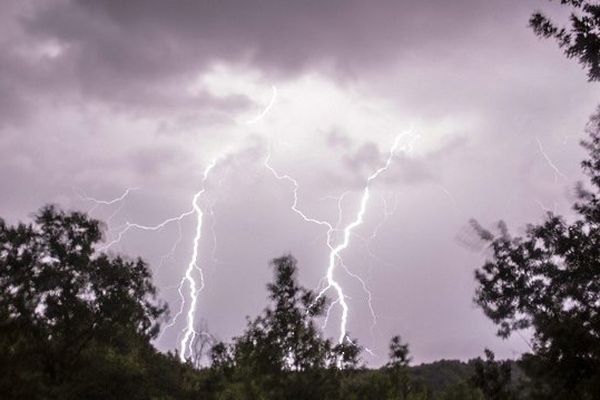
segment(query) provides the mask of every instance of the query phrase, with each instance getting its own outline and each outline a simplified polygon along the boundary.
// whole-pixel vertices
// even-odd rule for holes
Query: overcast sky
[[[329,262],[325,227],[305,221],[292,210],[294,186],[287,180],[279,180],[263,165],[270,151],[270,166],[298,181],[298,208],[310,216],[343,226],[354,220],[367,177],[383,165],[396,136],[411,131],[412,152],[398,152],[387,170],[373,181],[363,224],[355,228],[348,249],[341,254],[349,271],[362,277],[372,294],[373,319],[366,292],[358,280],[339,267],[334,275],[344,288],[349,306],[348,331],[375,354],[363,358],[374,366],[385,361],[388,338],[397,333],[410,343],[415,362],[479,356],[487,346],[503,357],[513,357],[528,348],[520,336],[504,341],[495,336],[495,328],[473,304],[473,272],[487,257],[467,225],[471,217],[488,226],[503,218],[517,234],[525,223],[542,220],[545,208],[568,214],[574,183],[581,178],[579,163],[584,155],[578,144],[586,122],[596,106],[598,91],[575,62],[565,58],[553,42],[538,40],[527,26],[529,15],[539,8],[561,17],[560,8],[545,1],[207,1],[6,1],[0,8],[0,215],[10,222],[25,220],[44,203],[57,203],[68,209],[82,209],[107,222],[107,238],[110,243],[127,222],[153,226],[190,209],[193,195],[202,188],[203,171],[214,158],[219,160],[207,179],[200,203],[205,213],[199,259],[206,285],[199,298],[196,317],[222,340],[242,331],[245,315],[255,316],[265,305],[265,285],[271,277],[268,260],[289,252],[298,259],[301,284],[316,289]],[[195,218],[189,217],[158,232],[131,229],[108,250],[146,258],[152,266],[161,297],[169,302],[172,316],[180,309],[176,286],[191,257]],[[183,323],[181,319],[156,342],[160,350],[175,349]],[[334,306],[324,333],[337,338],[341,310]],[[97,205],[90,198],[108,201],[119,198],[129,188],[135,188],[122,201]],[[346,193],[339,210],[336,198]]]

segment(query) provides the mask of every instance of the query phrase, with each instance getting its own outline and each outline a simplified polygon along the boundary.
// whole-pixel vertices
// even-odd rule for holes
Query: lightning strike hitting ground
[[[198,265],[199,245],[202,235],[202,229],[204,213],[199,204],[200,196],[206,191],[205,184],[210,173],[217,163],[218,159],[214,159],[206,168],[203,175],[202,188],[194,196],[192,202],[193,209],[196,215],[196,224],[195,235],[193,241],[193,247],[192,256],[189,262],[183,279],[181,285],[186,281],[189,286],[189,291],[190,303],[187,315],[185,332],[180,344],[180,357],[181,361],[185,361],[186,350],[192,353],[192,346],[196,333],[194,329],[195,316],[198,292],[204,288],[204,277],[202,269]],[[198,287],[193,275],[194,270],[198,271],[200,278],[200,286]]]
[[[145,230],[159,230],[171,222],[178,221],[179,234],[178,239],[168,253],[161,258],[157,271],[161,268],[165,260],[173,255],[176,248],[182,240],[181,220],[186,216],[191,214],[187,212],[177,217],[166,220],[162,223],[155,226],[148,226],[126,222],[125,228],[119,230],[118,237],[97,250],[102,251],[106,250],[119,242],[127,231],[133,228]],[[90,202],[94,203],[94,207],[88,211],[91,212],[98,206],[108,206],[120,203],[129,195],[131,191],[138,189],[136,188],[127,188],[122,195],[111,200],[101,200],[87,195],[74,189],[75,193],[84,201]],[[185,276],[177,287],[181,301],[180,308],[171,321],[163,329],[158,337],[160,339],[166,330],[173,326],[177,321],[179,316],[183,313],[185,305],[185,297],[182,291],[185,280]],[[109,223],[114,214],[106,221]]]
[[[395,155],[400,151],[411,153],[413,142],[419,137],[409,132],[398,135],[390,148],[388,157],[383,165],[367,177],[363,188],[355,218],[342,229],[338,228],[343,218],[343,202],[349,191],[336,198],[338,211],[336,226],[327,221],[310,217],[298,208],[298,199],[299,183],[289,175],[278,173],[270,164],[271,153],[269,152],[263,165],[279,180],[285,180],[293,185],[293,201],[290,209],[300,216],[303,220],[327,228],[326,243],[329,249],[328,262],[325,275],[317,299],[323,296],[331,289],[335,292],[336,298],[329,306],[322,327],[327,325],[332,309],[337,306],[341,307],[341,312],[338,342],[348,341],[347,330],[349,308],[343,288],[335,278],[336,267],[340,267],[351,277],[359,281],[363,290],[366,294],[368,306],[375,325],[377,318],[372,302],[373,296],[364,280],[357,274],[350,271],[343,261],[341,253],[350,246],[350,241],[356,230],[363,223],[371,195],[371,184],[383,173],[389,169]],[[198,263],[205,212],[212,214],[211,204],[206,211],[199,203],[206,190],[206,184],[210,174],[221,158],[215,158],[204,170],[200,190],[193,195],[190,209],[174,217],[169,218],[155,225],[144,225],[127,221],[123,226],[117,229],[116,237],[97,250],[103,251],[108,249],[121,241],[125,234],[131,230],[159,231],[171,223],[177,223],[179,227],[179,237],[167,255],[162,257],[159,268],[167,257],[171,257],[182,239],[181,222],[187,217],[195,215],[195,231],[192,242],[192,253],[182,278],[176,287],[181,301],[179,309],[170,323],[166,325],[161,334],[174,325],[185,312],[186,318],[185,326],[178,338],[180,360],[185,361],[193,352],[193,344],[198,334],[194,327],[199,292],[204,288],[204,274]],[[111,205],[122,202],[134,188],[129,188],[120,196],[111,200],[99,200],[80,194],[82,200],[95,202],[95,206],[102,205]],[[253,124],[263,119],[274,105],[277,95],[277,89],[273,85],[271,100],[262,113],[246,123]],[[335,245],[333,238],[336,233],[342,233],[342,240]],[[385,220],[389,216],[386,203]],[[402,139],[408,136],[409,140],[401,144]],[[379,225],[373,234],[373,239],[377,233]]]
[[[170,328],[174,326],[185,311],[187,302],[186,325],[180,334],[179,353],[181,361],[185,361],[187,356],[192,356],[194,340],[199,333],[195,331],[194,326],[196,318],[196,310],[198,299],[198,294],[205,286],[203,271],[198,264],[200,241],[201,243],[205,212],[213,215],[212,205],[208,203],[206,212],[200,205],[200,200],[206,190],[206,183],[211,172],[222,157],[216,157],[204,170],[200,190],[194,194],[191,204],[191,208],[174,217],[168,218],[155,225],[145,225],[126,221],[124,225],[116,229],[116,236],[96,250],[105,251],[120,242],[127,233],[132,230],[159,231],[172,223],[177,223],[179,231],[178,239],[173,245],[168,253],[162,257],[158,267],[159,270],[166,259],[172,257],[176,249],[182,240],[181,222],[186,218],[195,215],[195,229],[192,244],[192,254],[187,265],[184,275],[176,287],[180,298],[180,307],[173,318],[160,333],[159,338]],[[138,188],[129,188],[120,196],[110,200],[101,200],[88,196],[81,192],[74,191],[82,200],[95,203],[90,212],[99,206],[108,206],[123,202],[130,193]],[[275,103],[277,96],[277,89],[273,84],[271,100],[260,114],[245,123],[254,124],[265,118]],[[213,222],[210,228],[213,234],[214,241],[212,255],[214,261],[217,244],[213,217]],[[187,286],[187,297],[183,292]]]
[[[144,225],[127,221],[122,227],[117,229],[116,237],[96,250],[105,251],[120,242],[126,233],[134,229],[148,231],[159,231],[171,223],[177,222],[180,230],[179,238],[168,253],[161,260],[160,267],[165,258],[173,254],[181,239],[181,223],[186,217],[196,214],[195,232],[192,244],[192,254],[184,274],[177,288],[181,301],[179,309],[170,323],[166,325],[161,334],[167,329],[173,326],[184,312],[186,304],[186,297],[183,292],[186,285],[188,290],[189,305],[187,309],[186,324],[183,333],[183,337],[180,342],[179,355],[182,361],[186,361],[186,356],[192,352],[192,345],[196,335],[194,328],[195,316],[198,294],[204,287],[204,277],[202,269],[198,266],[199,248],[202,235],[204,212],[200,204],[200,199],[206,190],[206,183],[211,172],[221,158],[215,158],[204,170],[200,190],[194,194],[192,201],[192,208],[174,217],[166,219],[155,225]],[[93,201],[96,205],[111,205],[124,200],[133,189],[127,189],[123,195],[112,200],[98,200],[89,196],[79,195],[84,201]],[[198,273],[199,283],[195,279],[194,270]],[[213,209],[209,207],[211,214]]]
[[[341,253],[348,248],[353,231],[364,222],[364,217],[370,196],[370,185],[379,175],[388,170],[396,153],[402,147],[403,152],[410,153],[414,142],[418,137],[409,131],[396,137],[390,149],[388,157],[384,165],[371,174],[367,179],[363,189],[355,219],[345,226],[341,243],[334,246],[332,242],[333,233],[338,230],[329,222],[310,217],[298,209],[298,194],[299,184],[295,179],[288,175],[278,173],[270,164],[271,153],[269,152],[264,163],[265,167],[271,171],[277,180],[285,180],[293,184],[293,201],[291,209],[305,221],[327,227],[327,245],[330,250],[326,275],[327,284],[319,293],[317,298],[323,296],[328,290],[333,289],[337,295],[327,312],[325,320],[326,325],[332,307],[337,303],[341,308],[341,316],[338,341],[341,343],[347,339],[347,327],[349,307],[342,286],[335,279],[335,269],[338,264],[343,268],[353,277],[359,280],[368,297],[369,307],[374,316],[374,311],[371,303],[372,295],[364,281],[357,275],[350,272],[343,263]],[[411,137],[404,145],[400,146],[401,139],[407,136]],[[341,210],[341,202],[345,196],[341,196],[338,200],[338,210]]]
[[[192,347],[197,334],[194,328],[198,293],[203,289],[205,284],[203,271],[198,265],[199,247],[202,236],[202,231],[205,212],[199,204],[200,197],[205,193],[205,185],[210,173],[220,159],[220,157],[214,159],[206,168],[203,174],[202,187],[194,196],[192,202],[192,210],[180,215],[179,223],[183,217],[196,213],[196,223],[195,234],[193,240],[193,248],[191,257],[184,275],[178,287],[178,291],[181,301],[180,308],[170,323],[165,328],[162,332],[171,327],[176,323],[179,317],[183,314],[185,306],[185,297],[183,294],[183,287],[186,283],[189,289],[188,296],[190,300],[186,317],[186,325],[183,331],[183,336],[180,342],[180,351],[179,355],[182,362],[186,360],[186,354],[192,355],[193,350]],[[246,124],[253,124],[263,119],[268,113],[276,101],[277,93],[277,88],[272,85],[272,96],[270,101],[262,113],[251,120]],[[216,248],[216,236],[214,233],[214,217],[213,222],[210,228],[213,233],[213,238],[214,242],[212,255],[214,261]],[[196,269],[200,280],[198,285],[193,274]],[[207,206],[209,214],[213,215],[212,205]]]
[[[390,150],[389,155],[384,165],[378,169],[367,178],[359,204],[359,209],[354,220],[347,225],[343,231],[343,241],[331,250],[329,257],[329,263],[327,269],[327,279],[328,285],[319,293],[319,297],[325,294],[326,291],[332,288],[337,292],[342,308],[342,313],[340,325],[339,343],[343,342],[347,335],[348,307],[344,299],[343,291],[340,285],[334,278],[334,274],[337,260],[341,259],[340,254],[343,250],[347,249],[350,243],[352,231],[363,223],[367,205],[370,197],[370,185],[380,174],[389,169],[394,156],[400,144],[400,139],[406,135],[402,134],[397,136]],[[412,144],[414,140],[408,141],[408,149],[412,149]],[[367,288],[361,278],[361,283]]]
[[[298,200],[298,194],[299,184],[295,179],[288,175],[280,175],[269,163],[271,154],[269,153],[264,164],[267,169],[269,169],[278,180],[285,180],[293,184],[293,198],[294,198],[291,209],[301,217],[304,221],[328,227],[327,235],[327,239],[326,243],[332,254],[335,250],[331,243],[332,234],[334,233],[335,229],[329,222],[323,220],[319,220],[308,216],[297,208]],[[333,287],[336,291],[337,297],[328,310],[325,320],[325,324],[327,323],[331,309],[336,302],[341,306],[343,319],[342,326],[340,329],[344,329],[341,337],[340,342],[344,340],[345,334],[346,318],[348,311],[348,307],[342,287],[338,283],[328,271],[327,276],[327,284],[326,289],[320,292],[318,296],[322,296],[325,290]],[[340,203],[342,199],[340,196]]]

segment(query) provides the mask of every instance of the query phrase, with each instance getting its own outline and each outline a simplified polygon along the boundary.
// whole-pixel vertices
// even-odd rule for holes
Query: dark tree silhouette
[[[590,139],[582,144],[588,150],[589,156],[582,164],[585,173],[591,180],[591,190],[578,185],[578,199],[573,206],[577,217],[571,222],[549,212],[543,223],[528,225],[524,237],[511,237],[505,225],[500,223],[500,234],[496,236],[474,223],[482,239],[489,243],[492,256],[476,273],[478,285],[475,299],[487,316],[499,325],[499,336],[506,337],[512,332],[527,328],[533,332],[532,345],[533,354],[524,357],[523,366],[530,376],[541,383],[536,390],[540,398],[583,399],[600,398],[600,298],[600,108],[592,117],[587,129]]]
[[[401,399],[422,398],[426,393],[420,382],[416,381],[410,376],[408,368],[411,360],[409,353],[409,344],[403,343],[400,336],[395,336],[391,338],[389,346],[389,360],[385,367],[390,383],[390,388],[388,392],[388,398],[395,399]]]
[[[269,304],[259,316],[249,321],[244,332],[229,344],[220,342],[213,345],[210,352],[211,368],[200,368],[203,350],[212,340],[195,341],[196,357],[186,363],[179,362],[177,355],[158,353],[150,343],[167,308],[155,298],[156,291],[146,264],[140,259],[130,260],[120,256],[109,256],[94,249],[102,239],[101,223],[79,212],[67,213],[48,205],[36,215],[33,223],[10,226],[0,219],[0,399],[86,400],[139,399],[187,400],[196,399],[373,399],[431,399],[423,385],[413,382],[409,372],[408,346],[397,337],[390,344],[390,363],[381,370],[367,370],[359,366],[360,347],[348,338],[343,344],[336,344],[321,336],[316,320],[324,315],[328,300],[298,285],[296,261],[290,255],[273,260],[274,280],[267,286]]]
[[[496,361],[494,353],[487,349],[485,350],[486,360],[478,359],[474,362],[475,371],[471,379],[471,383],[480,390],[486,400],[512,400],[517,398],[512,386],[512,369],[510,361]]]
[[[395,336],[391,338],[389,348],[389,358],[390,360],[387,365],[391,368],[400,368],[407,367],[412,359],[409,356],[409,344],[403,343],[400,336]]]
[[[234,338],[232,344],[218,343],[212,349],[213,369],[225,374],[237,385],[240,391],[250,398],[264,396],[275,399],[288,397],[290,393],[295,393],[296,398],[326,398],[328,392],[335,393],[335,370],[357,367],[360,348],[348,339],[345,343],[334,345],[329,339],[323,338],[316,324],[315,319],[324,315],[327,302],[325,297],[317,297],[314,292],[298,285],[296,260],[291,256],[285,256],[273,260],[274,282],[267,284],[268,296],[271,304],[265,308],[261,315],[248,322],[245,332],[240,336]]]
[[[583,170],[592,184],[588,190],[580,183],[577,187],[577,199],[573,206],[576,215],[572,221],[549,212],[544,222],[537,224],[528,224],[524,237],[511,237],[505,224],[499,223],[499,234],[495,235],[480,226],[475,220],[471,222],[483,240],[489,244],[491,258],[476,273],[477,287],[475,301],[499,327],[498,334],[504,338],[516,331],[528,329],[532,332],[531,353],[523,355],[520,365],[529,377],[526,395],[534,399],[600,399],[600,291],[600,107],[591,118],[586,130],[590,139],[581,143],[588,152],[588,158],[582,162]],[[571,6],[570,28],[561,28],[539,11],[531,16],[530,25],[538,36],[556,39],[568,58],[577,58],[586,70],[590,81],[600,80],[600,5],[582,0],[560,0],[561,4]],[[482,388],[484,375],[480,374]]]
[[[3,398],[26,398],[79,397],[94,398],[109,389],[97,390],[95,395],[82,395],[82,388],[94,384],[84,374],[95,367],[104,368],[101,364],[108,356],[113,364],[135,349],[147,348],[158,329],[158,319],[165,313],[166,307],[155,299],[156,290],[152,283],[149,270],[143,260],[129,260],[119,256],[113,257],[95,251],[94,247],[102,238],[100,223],[80,212],[64,213],[51,205],[42,209],[35,217],[34,223],[10,226],[0,219],[0,392]],[[98,376],[95,383],[102,382]]]
[[[576,58],[587,70],[587,74],[590,81],[596,81],[600,80],[600,4],[582,0],[560,0],[560,4],[572,6],[573,11],[570,16],[571,27],[567,28],[560,28],[549,18],[540,12],[535,12],[530,19],[530,25],[538,36],[546,38],[554,38],[565,53],[568,58]]]

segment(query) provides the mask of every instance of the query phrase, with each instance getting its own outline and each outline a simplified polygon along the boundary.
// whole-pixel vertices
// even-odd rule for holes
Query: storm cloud
[[[526,25],[530,14],[540,8],[561,17],[558,5],[542,1],[324,1],[83,1],[40,1],[3,1],[0,14],[0,214],[9,221],[26,220],[34,210],[49,202],[86,210],[108,222],[106,235],[111,238],[126,221],[153,224],[187,210],[207,164],[216,156],[225,154],[209,179],[204,206],[210,207],[200,251],[206,280],[197,311],[212,333],[224,339],[242,330],[245,315],[254,315],[264,306],[269,259],[290,252],[298,258],[302,283],[315,288],[324,274],[328,252],[322,227],[305,223],[291,210],[293,186],[277,178],[263,165],[268,153],[275,169],[298,179],[298,206],[309,214],[335,223],[338,218],[337,198],[345,193],[340,223],[351,221],[366,177],[385,162],[395,135],[411,130],[417,136],[412,152],[397,154],[390,169],[375,183],[365,220],[343,257],[349,270],[363,277],[373,295],[374,321],[362,285],[340,269],[338,276],[349,294],[349,333],[379,355],[365,360],[375,365],[385,360],[387,338],[399,332],[411,345],[416,361],[479,356],[485,346],[508,358],[527,349],[521,338],[497,339],[494,327],[473,304],[473,272],[487,256],[468,235],[468,219],[475,218],[485,225],[503,218],[516,233],[524,223],[541,219],[548,208],[569,214],[570,189],[581,176],[578,165],[584,154],[578,145],[587,119],[596,106],[598,91],[575,62],[565,59],[554,43],[538,40]],[[179,306],[176,285],[190,255],[192,219],[157,233],[133,232],[111,250],[149,259],[162,294],[175,314]],[[112,200],[129,188],[136,188],[124,201],[112,206],[95,206],[80,195]],[[156,343],[162,350],[175,348],[179,324]],[[334,313],[325,333],[335,337],[338,314]],[[248,125],[273,100],[273,105],[260,121]],[[558,177],[548,159],[561,171]]]

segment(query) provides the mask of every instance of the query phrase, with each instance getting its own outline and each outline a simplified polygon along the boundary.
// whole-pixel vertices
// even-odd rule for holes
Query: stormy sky
[[[115,240],[127,222],[153,226],[190,209],[193,196],[202,187],[206,189],[199,203],[205,211],[199,257],[205,284],[196,309],[198,323],[223,340],[242,331],[245,315],[255,316],[265,305],[265,286],[271,276],[268,260],[289,252],[297,257],[301,284],[315,289],[325,274],[329,251],[323,226],[306,222],[292,210],[294,188],[289,181],[277,179],[264,165],[268,153],[271,167],[298,180],[298,208],[312,217],[343,226],[355,218],[367,176],[384,164],[394,139],[403,132],[418,135],[410,152],[397,152],[389,168],[373,182],[363,224],[352,233],[350,246],[342,254],[347,270],[362,277],[372,295],[373,319],[367,294],[358,280],[339,267],[335,275],[347,294],[349,334],[373,352],[363,359],[374,366],[385,361],[388,338],[397,333],[410,343],[415,362],[479,356],[487,346],[503,357],[514,357],[528,348],[519,335],[504,341],[495,336],[495,328],[473,304],[473,272],[488,255],[467,225],[471,217],[488,227],[502,218],[518,234],[526,223],[540,221],[547,209],[568,215],[575,182],[582,179],[578,164],[585,155],[578,143],[589,115],[595,110],[598,91],[574,60],[567,60],[553,42],[538,40],[526,24],[531,13],[539,8],[560,19],[565,15],[558,5],[544,1],[231,1],[62,1],[3,1],[0,9],[0,215],[10,222],[27,219],[46,202],[87,211],[106,222],[107,241]],[[161,297],[169,302],[172,316],[179,310],[178,284],[191,256],[195,220],[192,216],[156,232],[132,229],[107,251],[144,257],[151,264]],[[183,323],[181,319],[155,343],[162,350],[176,349]],[[324,332],[336,338],[340,312],[334,305]],[[216,157],[218,162],[203,186],[203,171]],[[128,188],[132,189],[122,201],[97,205],[91,198],[107,202],[120,197]]]

